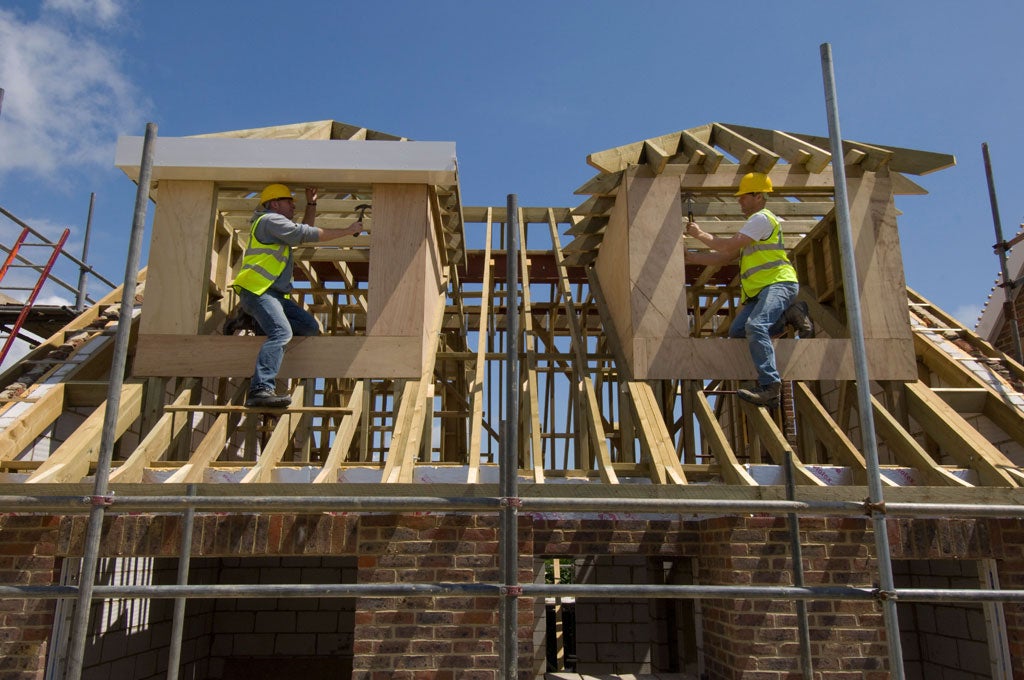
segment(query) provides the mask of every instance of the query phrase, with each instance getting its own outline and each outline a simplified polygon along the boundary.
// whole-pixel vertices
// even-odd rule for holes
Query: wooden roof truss
[[[781,465],[789,458],[801,487],[855,487],[865,484],[867,469],[852,382],[832,376],[786,381],[789,406],[774,412],[745,405],[735,395],[738,378],[637,379],[592,265],[626,170],[643,164],[659,176],[679,177],[679,193],[694,193],[693,211],[711,231],[729,232],[741,220],[727,186],[746,167],[776,174],[784,197],[772,203],[795,227],[792,248],[823,336],[841,339],[846,323],[831,220],[830,156],[817,138],[716,123],[590,156],[600,173],[580,191],[592,195],[575,209],[522,207],[518,215],[521,271],[519,288],[509,295],[504,247],[510,223],[504,207],[462,207],[454,193],[431,189],[432,219],[450,226],[457,213],[460,256],[449,250],[443,263],[446,286],[428,326],[428,359],[417,377],[298,377],[286,380],[294,402],[288,412],[257,412],[243,408],[247,369],[234,376],[210,376],[197,369],[159,377],[129,377],[122,392],[112,484],[172,486],[183,483],[282,484],[496,482],[503,423],[519,427],[518,465],[525,478],[539,484],[588,481],[619,488],[627,481],[657,487],[720,485],[750,488],[782,484]],[[917,380],[879,380],[872,385],[872,407],[887,486],[1014,489],[1024,481],[1024,396],[1024,370],[910,289],[908,297]],[[115,320],[103,315],[121,299],[116,290],[0,377],[5,388],[0,416],[0,481],[25,490],[32,484],[79,484],[95,466]],[[367,329],[367,270],[372,234],[329,248],[297,251],[297,299],[318,317],[328,335],[360,337]],[[215,229],[209,244],[208,299],[194,353],[203,353],[202,337],[218,335],[227,311],[228,286],[244,246],[253,187],[218,187]],[[686,272],[695,336],[720,337],[736,304],[735,271]],[[848,166],[920,173],[942,167],[944,156],[850,142],[844,160]],[[520,360],[519,412],[506,413],[507,309],[519,306]],[[338,185],[319,200],[325,225],[349,224],[368,189]],[[85,331],[90,351],[58,350]],[[166,358],[199,368],[205,358]],[[894,180],[897,189],[912,189],[910,180]],[[237,337],[232,342],[258,344],[259,338]],[[145,271],[136,297],[146,298]],[[324,124],[300,134],[326,134]],[[447,226],[438,241],[451,245]]]

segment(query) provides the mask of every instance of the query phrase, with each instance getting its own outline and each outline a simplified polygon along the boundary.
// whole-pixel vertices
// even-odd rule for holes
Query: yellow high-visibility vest
[[[284,271],[290,256],[290,246],[282,244],[266,244],[258,240],[255,235],[259,221],[269,213],[265,213],[254,220],[251,227],[250,237],[242,261],[242,266],[232,285],[237,292],[239,288],[243,288],[257,295],[263,294]]]
[[[770,284],[787,281],[798,282],[797,275],[785,252],[782,232],[779,219],[769,210],[763,209],[758,213],[764,213],[774,229],[767,238],[750,244],[742,249],[740,263],[740,280],[744,300],[754,297],[762,289]]]

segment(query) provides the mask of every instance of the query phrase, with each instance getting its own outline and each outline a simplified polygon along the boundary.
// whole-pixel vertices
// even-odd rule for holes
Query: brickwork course
[[[495,583],[498,579],[498,528],[495,516],[470,514],[268,515],[197,514],[192,546],[198,575],[206,558],[226,558],[236,570],[267,559],[350,558],[353,569],[344,570],[331,563],[313,563],[320,580],[353,579],[359,583]],[[583,560],[594,579],[609,578],[624,584],[647,578],[667,562],[693,560],[695,583],[721,585],[792,585],[788,524],[785,518],[758,516],[691,520],[663,519],[557,518],[523,515],[519,524],[520,583],[536,582],[546,556]],[[499,597],[453,596],[413,596],[356,598],[351,639],[352,678],[499,680]],[[793,601],[710,598],[701,601],[701,636],[706,670],[710,678],[782,680],[800,675],[798,625]],[[1017,520],[901,520],[887,522],[894,560],[997,560],[1002,588],[1024,588],[1024,524]],[[887,644],[880,606],[874,601],[821,601],[808,602],[815,676],[827,680],[887,678]],[[0,518],[3,571],[8,583],[45,585],[58,583],[61,559],[81,553],[85,517],[6,515]],[[866,519],[803,518],[801,526],[806,585],[873,587],[876,573],[871,523]],[[0,643],[0,680],[42,679],[54,618],[53,599],[4,599]],[[641,640],[628,641],[630,624],[657,617],[644,599],[589,601],[601,626],[581,626],[580,635],[619,640],[615,648],[600,643],[601,657],[581,644],[581,672],[615,666],[609,659],[636,666]],[[182,521],[173,515],[116,515],[104,522],[101,555],[175,558]],[[538,623],[536,603],[524,596],[519,603],[520,679],[543,676],[543,659],[536,653],[533,636]],[[1024,673],[1024,607],[1007,603],[1005,613],[1015,673]],[[290,651],[316,654],[315,642],[304,642]],[[296,579],[302,570],[273,567]]]

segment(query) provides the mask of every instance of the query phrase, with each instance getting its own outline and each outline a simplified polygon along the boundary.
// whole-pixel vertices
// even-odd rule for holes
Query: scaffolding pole
[[[992,171],[988,143],[982,143],[983,158],[989,193],[991,210],[996,238],[995,250],[999,260],[1002,280],[1000,285],[1004,293],[1003,314],[1011,328],[1017,362],[1024,363],[1024,354],[1014,296],[1014,292],[1018,282],[1011,279],[1009,274],[1006,254],[1011,246],[1005,241],[1002,229]]]
[[[867,468],[867,480],[870,503],[882,508],[884,501],[871,396],[866,347],[859,295],[859,289],[846,183],[845,166],[831,47],[830,43],[823,43],[820,48],[834,177],[836,221],[839,239],[844,290],[852,343],[861,430]],[[903,680],[905,675],[896,601],[893,597],[883,596],[882,607],[888,644],[890,672],[895,680]],[[895,590],[885,512],[872,515],[876,545],[878,569],[882,594],[888,594]]]
[[[167,676],[167,680],[178,680],[185,614],[187,603],[187,595],[175,598],[172,619],[172,624]],[[184,512],[177,578],[177,586],[188,586],[188,580],[191,557],[191,547],[193,532],[195,509],[189,506]],[[188,496],[196,496],[196,484],[188,484]]]
[[[499,528],[500,566],[502,593],[500,600],[500,664],[504,680],[516,680],[518,668],[518,597],[521,590],[518,584],[518,479],[519,382],[518,271],[519,234],[517,196],[511,193],[507,197],[507,230],[506,273],[507,277],[506,308],[507,362],[506,406],[503,437],[504,445],[500,455],[500,487],[501,503]]]
[[[0,496],[0,512],[24,514],[81,514],[89,512],[93,503],[101,502],[110,513],[179,513],[189,508],[207,512],[233,512],[250,513],[268,510],[284,512],[391,512],[412,511],[425,512],[495,511],[507,504],[503,498],[491,497],[345,496],[146,496],[112,495],[100,496]],[[603,497],[525,497],[517,499],[518,510],[525,512],[603,512],[616,510],[635,513],[680,513],[688,515],[759,514],[781,515],[795,513],[817,516],[870,516],[883,512],[888,517],[905,517],[940,518],[955,515],[980,518],[1024,518],[1024,505],[970,504],[947,504],[916,502],[887,502],[882,509],[866,501],[819,501],[626,498]]]
[[[801,599],[796,602],[802,666],[802,673],[804,680],[813,680],[813,667],[808,613],[805,601]],[[794,585],[798,587],[804,587],[804,572],[800,536],[800,528],[799,513],[792,512],[787,515],[790,526],[790,534]],[[795,500],[795,484],[793,466],[792,451],[787,449],[785,455],[785,471],[787,499],[791,501]]]
[[[439,582],[435,583],[369,584],[218,584],[94,586],[91,593],[98,599],[178,599],[182,598],[203,599],[263,597],[268,598],[332,598],[469,595],[492,597],[505,593],[507,587],[500,583]],[[526,584],[521,586],[521,596],[537,598],[555,597],[598,598],[714,599],[876,601],[889,596],[878,589],[848,586],[774,586],[598,584],[569,584]],[[959,603],[1024,602],[1024,590],[971,589],[898,588],[891,595],[905,602],[955,602]],[[30,599],[73,599],[79,597],[81,586],[0,586],[0,597]]]
[[[83,312],[87,296],[87,280],[89,269],[86,263],[88,256],[88,251],[94,210],[95,198],[95,192],[91,192],[86,224],[85,228],[81,261],[78,284],[75,309],[79,313]]]
[[[101,499],[108,493],[120,400],[126,366],[147,207],[157,127],[155,123],[148,123],[145,134],[136,199],[122,294],[119,321],[117,325],[96,474],[92,506],[90,510],[80,578],[79,593],[73,617],[71,644],[69,650],[67,680],[78,680],[81,676],[92,597],[97,567],[105,505]]]

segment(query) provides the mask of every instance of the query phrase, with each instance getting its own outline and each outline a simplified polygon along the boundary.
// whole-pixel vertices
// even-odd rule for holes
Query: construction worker
[[[693,221],[687,223],[687,233],[712,249],[711,253],[687,252],[687,262],[706,265],[725,265],[739,258],[743,305],[730,326],[729,338],[747,338],[750,352],[758,375],[757,388],[738,390],[739,397],[753,404],[777,407],[780,398],[781,378],[777,369],[772,338],[782,333],[787,326],[792,326],[802,338],[814,336],[814,327],[808,315],[806,302],[796,302],[799,286],[796,273],[784,250],[781,220],[765,207],[768,195],[773,189],[771,179],[765,174],[752,172],[742,178],[736,196],[742,212],[747,219],[740,231],[729,237],[714,236],[704,231]]]
[[[239,297],[242,308],[256,320],[267,337],[258,354],[245,405],[249,407],[283,408],[291,404],[290,396],[276,394],[276,377],[283,359],[284,347],[294,335],[308,336],[319,335],[320,327],[314,317],[291,299],[293,262],[292,247],[305,243],[336,239],[361,232],[363,227],[361,220],[343,229],[323,229],[315,226],[318,189],[310,187],[305,188],[306,206],[302,224],[294,222],[295,203],[290,189],[282,184],[269,184],[260,194],[258,207],[252,217],[248,242],[240,270],[232,285]]]

